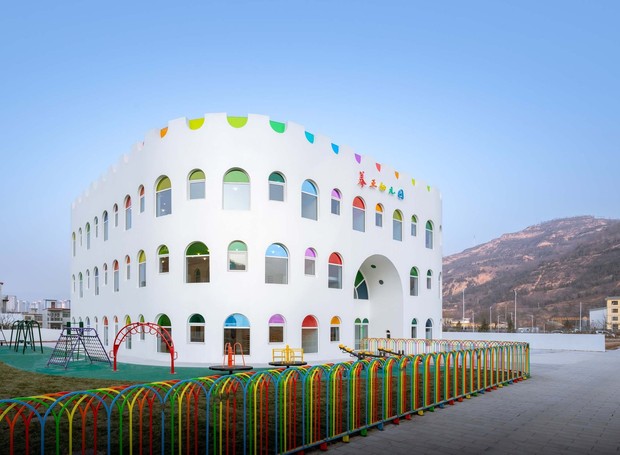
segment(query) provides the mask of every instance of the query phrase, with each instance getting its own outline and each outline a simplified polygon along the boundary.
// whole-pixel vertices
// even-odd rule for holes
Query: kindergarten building
[[[275,122],[264,116],[230,117],[225,114],[207,114],[204,118],[172,120],[167,127],[154,131],[72,203],[72,234],[71,293],[73,321],[96,328],[106,349],[111,350],[118,331],[131,322],[154,322],[171,332],[179,362],[213,364],[222,362],[225,343],[241,343],[247,364],[269,363],[274,348],[303,348],[308,363],[343,358],[340,343],[357,349],[366,337],[440,338],[442,300],[442,217],[440,192],[409,175],[311,132],[296,124]],[[164,340],[148,333],[138,333],[124,341],[118,358],[149,363],[170,360]]]

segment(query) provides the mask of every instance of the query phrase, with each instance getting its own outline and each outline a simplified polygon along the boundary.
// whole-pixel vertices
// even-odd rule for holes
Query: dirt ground
[[[605,342],[605,349],[608,350],[615,350],[620,348],[620,338],[616,337],[617,338],[610,337],[606,337]]]

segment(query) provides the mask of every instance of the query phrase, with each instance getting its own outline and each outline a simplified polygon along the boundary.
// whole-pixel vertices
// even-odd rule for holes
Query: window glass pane
[[[229,270],[234,271],[243,271],[247,270],[247,266],[248,260],[247,255],[247,251],[229,251],[228,256]]]
[[[168,273],[169,271],[169,257],[167,256],[160,256],[159,261],[159,272],[162,273]]]
[[[305,258],[305,268],[304,266],[305,275],[309,275],[314,276],[315,274],[315,259],[313,258]]]
[[[342,266],[338,265],[330,264],[328,266],[328,288],[341,289],[342,287]]]
[[[190,342],[204,342],[204,340],[205,330],[204,325],[192,325],[194,324],[190,325]]]
[[[318,328],[302,328],[302,348],[305,353],[314,353],[318,352]]]
[[[418,294],[418,278],[416,277],[410,276],[410,295],[413,296],[417,296]]]
[[[269,342],[273,343],[276,342],[283,342],[284,340],[284,327],[282,326],[270,326],[269,329]]]
[[[331,202],[331,213],[336,215],[340,215],[340,200],[334,199],[332,199]]]
[[[314,195],[302,192],[302,212],[301,216],[308,219],[317,220],[318,216],[317,215],[317,204],[318,198]]]
[[[364,218],[365,212],[355,207],[353,209],[353,230],[364,232],[365,230],[365,216]]]
[[[139,264],[139,287],[145,287],[146,285],[146,262],[145,264],[144,262]]]
[[[340,340],[339,333],[339,327],[335,326],[337,327],[332,326],[330,329],[330,341],[334,342]]]
[[[393,239],[398,241],[402,241],[402,221],[397,220],[393,220]]]
[[[284,184],[270,182],[269,185],[269,200],[276,201],[284,201]]]
[[[190,184],[190,199],[204,199],[205,197],[205,182],[203,181],[191,181]]]
[[[375,212],[375,223],[377,227],[382,227],[382,220],[383,216],[382,213],[377,212],[376,214]]]
[[[131,209],[130,207],[126,209],[125,220],[125,229],[127,230],[131,229],[132,225],[132,214]]]
[[[209,282],[210,276],[210,265],[209,256],[205,255],[199,255],[195,256],[187,256],[186,259],[187,272],[186,283],[194,283]]]
[[[167,189],[157,193],[156,198],[156,215],[157,217],[171,214],[171,189]]]
[[[265,257],[265,283],[282,284],[287,284],[288,282],[287,272],[288,260],[287,258],[273,257]]]
[[[250,185],[243,183],[224,183],[223,193],[223,208],[227,210],[250,210]]]
[[[250,355],[250,328],[224,328],[224,348],[228,342],[234,348],[235,343],[240,343],[243,351],[243,355]],[[223,354],[226,354],[225,350]]]

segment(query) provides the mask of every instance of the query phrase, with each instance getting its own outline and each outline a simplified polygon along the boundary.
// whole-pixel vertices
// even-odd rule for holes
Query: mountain
[[[578,320],[581,302],[583,317],[588,316],[588,309],[605,307],[605,296],[620,295],[620,220],[601,219],[587,216],[554,220],[531,226],[519,232],[504,235],[491,241],[444,258],[443,267],[443,298],[444,318],[460,319],[462,315],[463,292],[465,288],[465,317],[470,318],[474,310],[476,324],[484,318],[488,321],[490,306],[492,323],[496,323],[499,314],[500,322],[505,321],[509,312],[514,311],[514,289],[517,295],[517,322],[519,327],[534,325],[553,324],[552,320]]]

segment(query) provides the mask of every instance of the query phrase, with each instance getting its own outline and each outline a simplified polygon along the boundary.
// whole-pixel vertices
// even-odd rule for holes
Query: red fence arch
[[[126,337],[133,334],[146,333],[159,336],[164,340],[169,350],[171,358],[171,374],[174,374],[174,362],[176,355],[172,337],[169,331],[157,324],[149,322],[135,322],[127,325],[120,329],[116,335],[113,347],[113,368],[115,372],[117,369],[117,355],[119,347]]]

